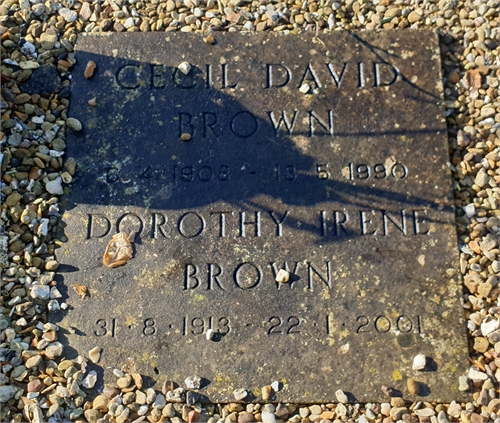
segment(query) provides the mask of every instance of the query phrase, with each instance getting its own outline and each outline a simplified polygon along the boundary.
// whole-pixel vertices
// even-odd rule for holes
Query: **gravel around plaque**
[[[498,204],[500,115],[498,95],[499,61],[499,1],[377,2],[237,2],[188,0],[184,2],[126,1],[81,2],[65,1],[34,2],[7,0],[0,5],[0,32],[2,40],[1,155],[2,179],[0,257],[2,263],[0,333],[0,388],[1,416],[3,421],[96,421],[106,416],[106,421],[228,421],[302,422],[379,421],[483,422],[496,420],[500,404],[497,385],[500,347],[498,316],[499,232]],[[187,389],[183,379],[164,382],[162,389],[150,390],[150,380],[140,377],[129,361],[113,363],[115,374],[111,385],[102,388],[101,359],[107,352],[96,344],[73,359],[60,341],[69,334],[47,319],[66,309],[69,292],[75,291],[83,303],[90,298],[85,285],[66,286],[61,280],[72,268],[59,267],[61,247],[66,241],[59,197],[74,177],[77,162],[66,154],[66,127],[78,130],[82,123],[68,118],[71,70],[75,64],[74,45],[80,32],[156,32],[213,30],[202,35],[208,48],[216,42],[218,30],[304,32],[320,44],[331,30],[364,28],[387,30],[398,28],[430,28],[439,31],[447,124],[460,250],[459,271],[463,275],[466,324],[470,339],[470,370],[457,380],[458,390],[472,394],[468,402],[430,403],[425,396],[410,397],[418,386],[418,378],[409,378],[401,371],[379,389],[386,398],[378,403],[344,403],[343,388],[325,403],[298,406],[294,404],[200,404],[198,392]],[[282,382],[272,379],[255,394],[263,402],[272,401]],[[234,386],[234,401],[248,401],[248,386]],[[415,356],[410,366],[417,372],[423,361]],[[299,86],[303,95],[312,95],[310,88]],[[89,98],[89,105],[98,105],[97,99]]]

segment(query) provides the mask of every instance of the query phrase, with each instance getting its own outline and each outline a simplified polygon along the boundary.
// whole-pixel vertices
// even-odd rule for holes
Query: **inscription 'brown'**
[[[206,379],[202,401],[234,402],[233,389],[242,386],[253,392],[277,379],[284,385],[272,401],[300,403],[333,403],[339,386],[356,402],[386,401],[380,388],[384,384],[406,394],[406,379],[417,380],[428,402],[469,401],[466,394],[456,391],[459,376],[466,374],[468,353],[462,310],[451,182],[447,172],[448,152],[437,35],[426,31],[394,31],[383,33],[335,33],[322,35],[320,44],[310,35],[216,33],[214,45],[207,45],[200,34],[132,33],[81,36],[76,47],[70,115],[82,121],[82,131],[68,133],[68,154],[79,163],[63,210],[67,242],[57,253],[64,282],[86,292],[83,301],[75,290],[68,290],[68,310],[52,316],[75,355],[99,346],[105,382],[116,380],[110,369],[133,366],[159,389],[166,380],[181,382],[194,374]],[[412,370],[413,357],[422,352],[432,365],[424,373]],[[85,63],[96,63],[92,78],[84,78]],[[192,68],[186,76],[177,66],[187,61]],[[283,268],[289,275],[286,283],[278,275]],[[87,99],[96,97],[96,107],[90,107]],[[127,243],[129,233],[135,233],[133,245]]]

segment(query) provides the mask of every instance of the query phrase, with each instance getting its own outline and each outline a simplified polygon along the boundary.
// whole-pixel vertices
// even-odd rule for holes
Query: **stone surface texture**
[[[396,32],[333,33],[316,40],[310,35],[216,33],[214,45],[207,44],[199,34],[117,34],[81,36],[76,46],[70,114],[82,124],[82,131],[67,133],[68,152],[78,163],[64,215],[68,240],[59,255],[65,284],[86,285],[90,297],[82,302],[76,291],[69,292],[70,313],[55,316],[60,327],[76,329],[64,341],[81,352],[98,345],[104,350],[100,364],[105,369],[131,357],[137,370],[162,384],[168,376],[180,381],[196,373],[210,382],[201,392],[214,401],[232,401],[234,389],[243,386],[254,392],[275,380],[283,380],[284,388],[274,394],[279,401],[316,402],[331,400],[339,387],[360,402],[383,400],[382,384],[403,390],[407,379],[414,379],[433,402],[464,398],[458,387],[459,376],[466,374],[467,354],[450,177],[437,36],[430,31]],[[108,242],[117,231],[136,234],[133,238],[134,256],[122,267],[106,268],[101,261]],[[413,358],[421,352],[429,359],[429,371],[412,371]],[[276,272],[285,266],[291,273],[290,282],[277,284]],[[97,64],[91,79],[83,76],[90,59]],[[177,70],[184,61],[192,66],[187,76]],[[206,339],[205,332],[211,328],[217,336]],[[97,107],[87,105],[96,96]]]

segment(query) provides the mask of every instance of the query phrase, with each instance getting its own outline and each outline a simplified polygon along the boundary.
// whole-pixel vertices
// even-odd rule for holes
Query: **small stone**
[[[335,394],[336,397],[339,402],[345,404],[348,402],[348,398],[346,394],[341,390],[340,389],[336,391]]]
[[[191,140],[191,134],[187,133],[182,133],[180,137],[181,140],[183,141],[187,141]]]
[[[78,131],[82,130],[82,125],[80,121],[74,118],[68,118],[66,121],[67,126],[74,131]]]
[[[262,388],[262,399],[265,401],[269,401],[269,400],[271,396],[272,391],[272,387],[268,385]]]
[[[39,379],[33,379],[28,383],[27,388],[28,392],[39,392],[44,386],[43,382]]]
[[[322,407],[316,404],[309,407],[309,410],[312,415],[320,415],[322,412]]]
[[[489,182],[490,178],[485,169],[483,168],[481,168],[479,172],[477,174],[475,178],[474,183],[480,187],[481,188],[485,187]]]
[[[166,405],[166,400],[164,395],[162,394],[157,394],[155,400],[152,405],[153,407],[154,408],[159,409],[163,409]]]
[[[281,404],[278,404],[274,413],[276,417],[283,420],[287,420],[289,415],[290,414],[288,409],[285,405]]]
[[[498,413],[498,412],[500,409],[500,399],[497,398],[491,399],[488,404],[488,410],[491,412]]]
[[[14,386],[10,385],[3,385],[5,386],[0,386],[0,403],[5,403],[9,401],[9,400],[13,398],[17,390]]]
[[[487,351],[489,347],[489,342],[486,338],[482,337],[477,337],[474,339],[474,343],[473,348],[476,352],[483,353]]]
[[[22,195],[16,192],[11,194],[6,198],[5,203],[8,207],[12,207],[18,204],[20,201],[22,197]]]
[[[50,260],[45,263],[45,269],[49,271],[54,271],[58,269],[59,263],[55,260]]]
[[[424,370],[426,367],[426,356],[423,354],[419,354],[414,357],[412,368],[415,370],[421,371]]]
[[[48,300],[50,296],[50,287],[48,286],[36,285],[32,287],[30,294],[31,297],[37,299]]]
[[[99,347],[95,347],[88,352],[88,353],[90,360],[94,363],[98,363],[100,359],[101,354],[101,350]]]
[[[181,63],[178,66],[178,68],[183,74],[188,75],[191,69],[191,65],[187,62],[186,61]]]
[[[184,382],[187,388],[190,389],[199,389],[201,384],[201,378],[198,376],[194,375],[187,378],[186,378]]]
[[[101,411],[107,411],[109,400],[106,396],[102,395],[98,395],[94,400],[92,406],[93,409]]]
[[[79,11],[79,16],[83,21],[87,21],[90,19],[92,12],[90,8],[90,3],[86,2],[84,2],[83,1],[82,6]]]
[[[162,386],[162,393],[166,395],[167,393],[173,391],[176,387],[174,382],[168,380],[164,382]]]
[[[241,404],[235,403],[231,403],[226,406],[229,413],[238,412],[240,412],[244,410],[244,408]]]
[[[484,421],[484,417],[480,414],[476,413],[472,413],[470,416],[470,423],[483,423]],[[443,422],[439,422],[437,423],[441,423]]]
[[[411,11],[407,18],[410,23],[414,23],[419,21],[422,17],[420,14],[415,11]]]
[[[95,97],[92,98],[88,100],[88,105],[92,107],[96,107],[97,105],[97,98]]]
[[[420,388],[419,384],[415,381],[413,379],[409,378],[407,381],[407,388],[410,394],[414,395],[418,395],[420,390]]]
[[[246,389],[241,388],[239,389],[235,389],[233,392],[234,398],[238,401],[240,401],[247,397],[248,393],[246,390]]]
[[[162,410],[162,414],[164,417],[171,418],[175,416],[175,410],[172,403],[167,403],[165,407]]]
[[[380,409],[381,414],[385,416],[389,416],[391,407],[390,403],[384,402],[386,403],[381,403]]]
[[[325,411],[320,414],[322,420],[329,420],[333,421],[335,417],[335,412],[331,411]],[[370,411],[372,410],[368,410],[366,411]]]
[[[280,385],[279,381],[275,381],[270,384],[272,385],[270,385],[273,391],[278,392],[280,389]]]
[[[103,414],[99,411],[94,409],[87,409],[89,410],[85,410],[84,415],[88,422],[91,423],[97,423],[98,420],[102,418]]]
[[[211,328],[207,330],[206,335],[206,339],[209,340],[213,340],[215,337],[215,332]]]
[[[138,389],[142,389],[143,384],[143,380],[141,375],[138,373],[134,373],[136,372],[132,373],[131,372],[131,376],[135,385],[136,388]]]
[[[142,405],[146,404],[146,394],[143,392],[139,390],[138,390],[136,391],[135,392],[135,402],[138,404]]]
[[[84,71],[84,76],[86,79],[90,79],[93,75],[96,68],[96,64],[94,61],[90,60],[89,60]]]
[[[275,280],[279,283],[286,283],[288,282],[290,278],[290,274],[287,270],[283,269],[280,269],[277,274]]]
[[[433,409],[429,408],[422,408],[424,409],[419,409],[414,411],[417,416],[424,417],[430,417],[435,415],[435,411]]]
[[[124,389],[129,387],[132,380],[132,378],[130,374],[125,374],[124,376],[119,378],[117,381],[117,385],[120,389]]]
[[[42,359],[41,355],[36,355],[26,360],[25,365],[26,368],[29,369],[37,367],[42,361]]]
[[[55,342],[51,344],[45,349],[45,354],[48,359],[53,359],[62,355],[63,351],[63,345],[59,342]]]
[[[253,414],[250,412],[245,412],[247,411],[240,413],[238,417],[238,423],[247,423],[254,422],[254,419],[255,421]]]
[[[438,414],[437,419],[438,423],[449,423],[449,419],[448,421],[445,411],[444,413],[444,410],[441,410]]]
[[[95,370],[91,370],[83,380],[81,384],[84,388],[91,389],[94,387],[97,381],[97,373]]]
[[[261,414],[261,418],[263,423],[276,423],[276,419],[275,414],[269,411],[263,411]]]
[[[59,15],[60,15],[69,23],[74,22],[78,17],[78,15],[76,11],[68,9],[69,8],[63,8],[59,10]]]
[[[476,369],[475,367],[471,366],[470,370],[469,368],[469,373],[468,375],[471,380],[476,381],[487,380],[488,378],[487,374]]]
[[[307,94],[310,90],[310,86],[306,83],[305,83],[300,86],[299,91],[304,94]]]
[[[200,397],[197,393],[192,391],[188,391],[186,394],[186,405],[191,406],[192,406],[198,401]],[[181,401],[182,399],[182,394],[178,394],[180,395],[176,395],[175,397],[180,399]],[[175,393],[176,389],[174,392]]]
[[[211,35],[210,35],[206,37],[205,36],[204,41],[208,44],[214,44],[215,42],[215,38]]]
[[[301,407],[303,408],[299,408],[299,414],[302,419],[303,419],[307,418],[310,414],[310,411],[308,407]]]
[[[31,95],[26,93],[22,93],[22,94],[17,95],[14,102],[15,102],[15,104],[21,105],[30,101],[31,97]]]
[[[392,398],[390,403],[392,407],[400,408],[405,406],[405,402],[403,398],[399,397],[394,397]]]
[[[156,393],[153,388],[148,388],[145,393],[146,393],[146,403],[148,404],[152,404],[156,398]]]
[[[49,181],[45,186],[46,190],[51,194],[56,195],[62,195],[64,192],[61,184],[62,178],[58,177],[52,181]]]
[[[198,421],[199,415],[195,410],[190,410],[188,414],[187,421],[189,423],[194,423]]]
[[[392,407],[390,411],[390,417],[395,421],[400,420],[404,414],[408,413],[408,411],[407,407]]]
[[[11,135],[10,136],[8,139],[8,143],[9,145],[14,147],[18,147],[21,143],[23,141],[22,136],[20,133],[15,133]]]

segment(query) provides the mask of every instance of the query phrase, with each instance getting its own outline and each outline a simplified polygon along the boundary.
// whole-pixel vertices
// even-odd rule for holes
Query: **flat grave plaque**
[[[360,402],[385,400],[381,385],[393,387],[410,398],[405,385],[408,377],[420,382],[421,398],[441,402],[465,397],[458,389],[458,377],[466,373],[468,352],[463,314],[455,227],[437,34],[423,31],[390,31],[312,35],[214,33],[215,44],[206,43],[201,34],[135,33],[80,36],[77,46],[70,114],[81,121],[83,130],[68,134],[68,156],[76,158],[77,168],[64,208],[67,242],[59,252],[69,311],[55,316],[74,354],[102,347],[101,365],[108,378],[113,367],[125,366],[150,377],[149,382],[172,380],[180,383],[193,374],[206,379],[200,393],[214,401],[233,401],[233,389],[246,387],[257,402],[260,388],[277,380],[281,385],[273,400],[305,403],[335,401],[335,391],[340,388]],[[133,257],[123,266],[111,268],[102,264],[106,247],[116,233],[133,234]],[[426,371],[412,370],[413,358],[421,352],[428,358]],[[97,65],[92,78],[86,79],[83,73],[90,59]],[[86,286],[89,294],[82,300],[70,284]],[[289,271],[289,281],[275,282],[281,268]]]

